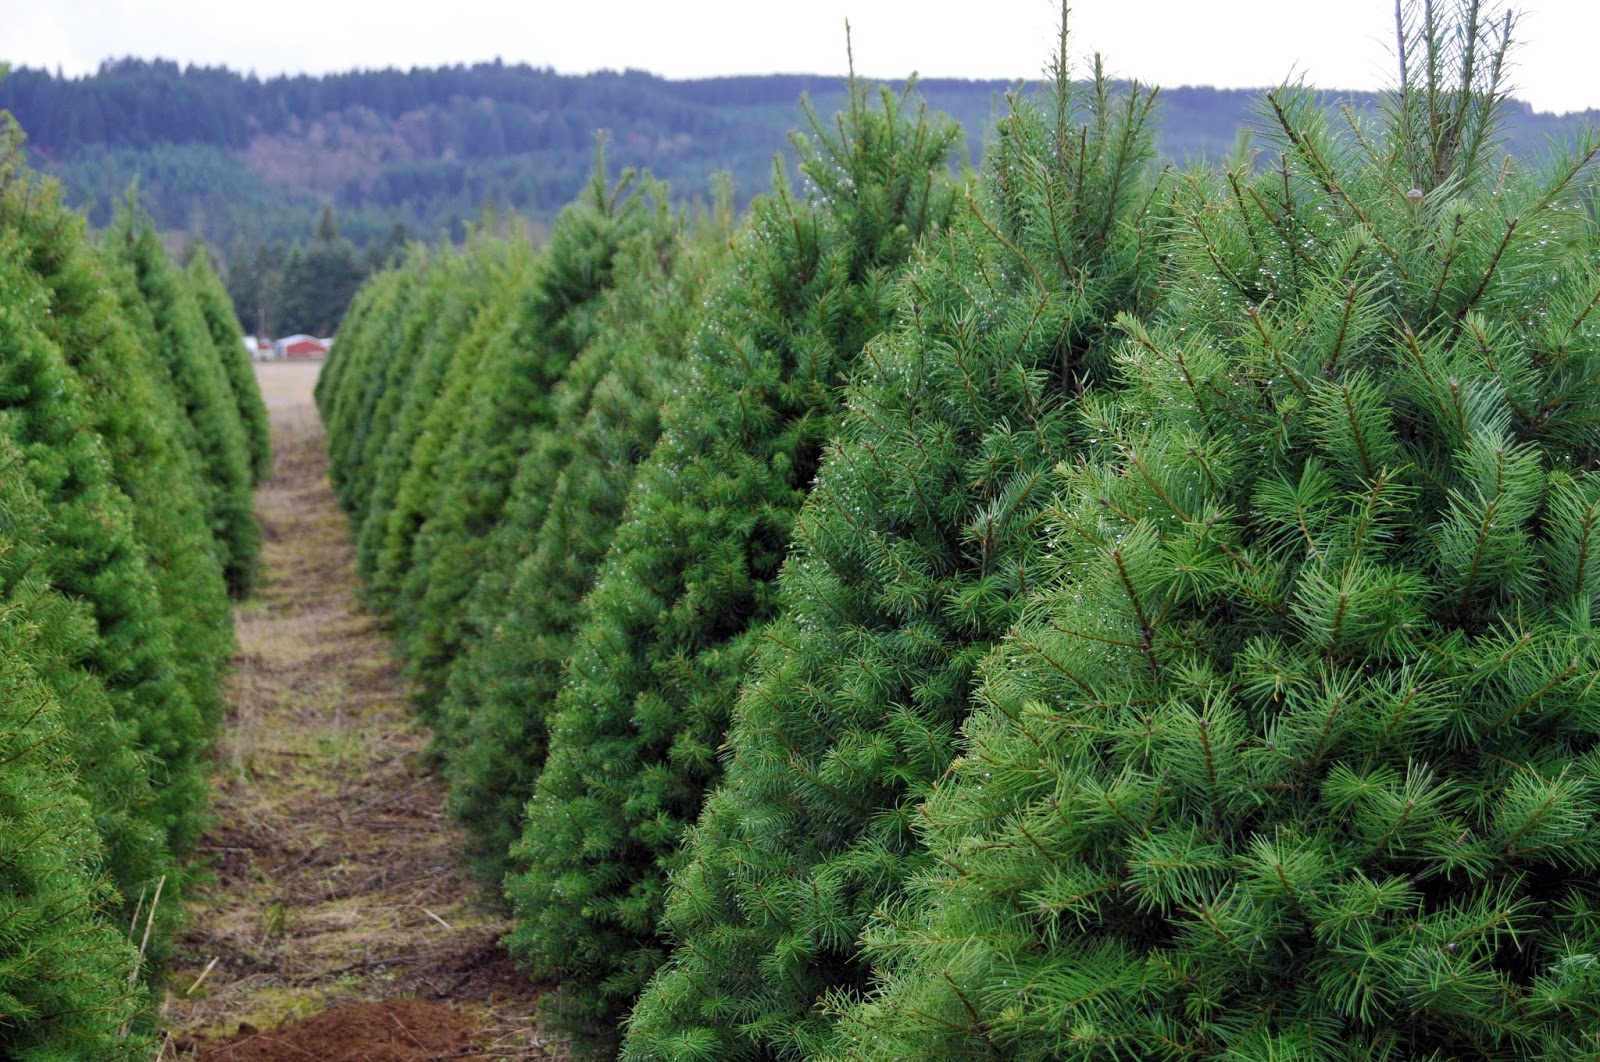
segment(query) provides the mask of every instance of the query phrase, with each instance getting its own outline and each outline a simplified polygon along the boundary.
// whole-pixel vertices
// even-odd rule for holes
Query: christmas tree
[[[185,416],[177,431],[199,462],[212,533],[230,592],[242,596],[249,588],[260,547],[260,530],[254,517],[250,455],[244,425],[207,325],[182,275],[168,257],[151,222],[131,197],[106,238],[106,250],[132,280],[133,290],[146,307],[149,330],[139,338],[169,374],[171,390]]]
[[[1260,164],[1197,177],[1185,192],[1171,302],[1148,322],[1125,317],[1117,367],[1124,388],[1085,412],[1092,453],[1063,471],[1049,531],[1052,564],[1018,626],[989,657],[957,761],[914,818],[934,857],[906,896],[884,905],[866,945],[882,981],[869,1001],[834,998],[849,1037],[829,1058],[1573,1059],[1595,1057],[1600,992],[1596,773],[1600,715],[1594,612],[1600,499],[1593,420],[1600,380],[1596,236],[1581,175],[1600,145],[1595,137],[1526,172],[1495,152],[1508,26],[1469,4],[1448,21],[1427,5],[1402,11],[1402,82],[1379,122],[1328,115],[1300,88],[1269,93],[1263,118],[1275,128]]]
[[[438,724],[441,747],[449,747],[459,733],[439,704],[447,692],[449,668],[471,636],[464,624],[463,603],[481,576],[498,577],[501,562],[489,554],[493,532],[499,526],[519,462],[534,432],[553,417],[555,388],[574,356],[592,337],[596,312],[612,283],[615,255],[624,242],[655,218],[650,192],[634,193],[635,174],[626,173],[609,186],[602,153],[586,195],[563,210],[503,329],[489,340],[457,428],[439,456],[440,495],[413,543],[411,562],[399,591],[407,602],[417,602],[407,626],[408,672],[417,683],[415,695],[424,718]],[[465,821],[472,829],[477,818],[469,812]]]
[[[395,612],[403,643],[414,629],[421,602],[404,591],[408,585],[414,592],[419,581],[406,579],[413,565],[413,548],[417,534],[431,515],[445,486],[440,477],[443,454],[462,425],[465,407],[476,383],[484,355],[512,318],[537,259],[530,241],[520,234],[510,239],[487,242],[475,250],[483,260],[472,267],[479,290],[474,297],[476,309],[451,340],[453,347],[452,361],[436,398],[426,411],[389,518],[389,528],[378,569],[395,586]]]
[[[114,1062],[149,1053],[147,1037],[126,1032],[147,1001],[133,980],[140,956],[107,915],[118,897],[100,871],[103,861],[97,824],[106,820],[88,802],[73,755],[100,751],[74,734],[78,728],[115,729],[97,679],[69,663],[93,637],[94,617],[41,580],[40,528],[49,524],[46,506],[24,474],[25,458],[0,426],[0,760],[0,873],[6,882],[0,912],[0,1055],[26,1062]],[[8,269],[0,265],[0,286],[9,300],[18,293]],[[127,782],[114,772],[97,772],[88,784]],[[135,774],[135,794],[144,780]]]
[[[451,738],[447,774],[453,780],[452,805],[473,828],[472,854],[487,879],[499,880],[521,822],[521,810],[544,758],[544,719],[561,677],[582,600],[616,529],[632,475],[659,435],[658,409],[678,377],[683,348],[696,321],[709,272],[726,255],[726,224],[690,237],[668,214],[662,197],[658,220],[629,239],[616,253],[612,283],[589,341],[570,363],[554,394],[550,419],[533,431],[508,497],[504,518],[488,548],[486,569],[466,601],[468,637],[463,655],[452,665],[441,728]]]
[[[665,955],[657,928],[667,864],[718,768],[716,749],[726,728],[737,681],[775,604],[775,583],[798,509],[841,408],[843,384],[864,346],[889,320],[895,286],[920,235],[948,224],[955,198],[947,167],[958,132],[951,123],[929,119],[911,100],[851,83],[848,106],[832,127],[813,117],[814,137],[796,138],[810,194],[801,199],[778,174],[773,194],[756,202],[686,355],[684,370],[661,413],[662,436],[641,468],[572,642],[572,659],[549,726],[550,754],[514,858],[529,865],[507,886],[519,913],[511,946],[537,974],[561,977],[568,1023],[602,1039]]]
[[[1041,98],[1019,97],[995,134],[983,181],[948,231],[925,240],[900,295],[896,326],[870,344],[848,392],[849,406],[795,528],[793,549],[783,572],[779,611],[746,675],[726,744],[731,762],[692,835],[665,914],[677,950],[630,1018],[627,1057],[761,1058],[810,1056],[833,1032],[818,1000],[861,992],[869,974],[856,940],[876,906],[892,898],[928,859],[912,828],[915,806],[949,765],[979,658],[1011,626],[1046,567],[1050,471],[1086,443],[1074,410],[1104,383],[1114,314],[1153,307],[1160,285],[1161,184],[1150,175],[1152,95],[1137,88],[1117,97],[1099,71],[1080,100],[1065,72],[1065,33],[1050,92]],[[591,762],[587,793],[569,807],[594,822],[607,774]],[[530,837],[553,832],[545,785],[530,810]],[[538,853],[535,869],[574,857]]]
[[[186,271],[189,287],[204,318],[219,362],[222,366],[245,433],[250,463],[252,485],[260,485],[271,472],[271,453],[268,419],[249,353],[241,342],[243,333],[230,297],[213,267],[208,248],[202,243],[193,247],[193,256]]]

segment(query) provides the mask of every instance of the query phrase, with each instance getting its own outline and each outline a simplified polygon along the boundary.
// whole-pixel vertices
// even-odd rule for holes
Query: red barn
[[[332,340],[318,338],[302,334],[298,334],[278,340],[274,343],[274,356],[280,358],[323,358],[327,356]]]

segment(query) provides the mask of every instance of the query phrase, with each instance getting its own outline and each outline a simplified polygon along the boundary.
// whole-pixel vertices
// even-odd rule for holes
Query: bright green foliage
[[[144,1006],[144,994],[129,984],[139,955],[105,914],[117,897],[98,869],[102,864],[95,811],[85,799],[73,756],[89,750],[74,732],[79,727],[115,727],[103,713],[98,718],[82,709],[106,706],[98,681],[70,664],[94,638],[94,622],[85,609],[46,587],[40,571],[48,566],[39,546],[39,528],[49,519],[24,470],[26,459],[0,429],[0,763],[0,877],[6,884],[0,899],[0,1055],[23,1062],[117,1062],[149,1053],[144,1037],[122,1032]],[[7,275],[5,295],[16,294]],[[76,712],[64,706],[68,698],[76,700]],[[111,780],[102,774],[91,785]]]
[[[268,419],[249,353],[243,346],[241,328],[228,293],[214,270],[206,247],[202,244],[196,247],[187,272],[189,287],[204,318],[220,363],[223,368],[245,433],[250,461],[252,486],[261,484],[272,470]]]
[[[196,461],[178,438],[186,419],[171,392],[170,380],[153,350],[142,349],[114,291],[149,325],[148,310],[134,292],[130,273],[121,269],[110,279],[88,244],[81,220],[59,203],[54,186],[5,168],[0,196],[0,227],[20,241],[30,268],[48,290],[48,311],[37,323],[80,379],[90,425],[103,441],[113,480],[132,503],[133,530],[154,579],[165,636],[141,651],[118,647],[106,672],[144,705],[136,713],[161,740],[183,745],[182,766],[171,764],[172,780],[199,770],[209,731],[221,714],[220,675],[233,649],[230,605],[199,493],[201,480]],[[175,724],[188,713],[165,690],[175,677],[205,721],[205,734],[189,734]],[[198,821],[188,821],[177,832],[191,841],[198,835]],[[197,802],[182,817],[199,812]]]
[[[28,538],[27,561],[17,574],[69,595],[35,620],[47,627],[35,677],[55,689],[63,730],[58,752],[76,760],[97,830],[106,847],[106,867],[116,888],[135,895],[176,872],[170,842],[192,843],[204,794],[203,776],[183,753],[202,737],[200,721],[184,689],[166,668],[172,649],[149,570],[133,534],[129,502],[112,481],[103,442],[90,428],[82,388],[38,325],[50,311],[47,290],[27,270],[21,240],[0,229],[0,299],[8,310],[0,319],[0,436],[30,495],[11,518]],[[175,767],[171,785],[153,794],[149,775]],[[162,912],[162,951],[176,911]]]
[[[473,636],[452,669],[444,728],[453,738],[447,769],[453,780],[452,805],[481,826],[484,876],[500,877],[544,751],[544,716],[555,697],[583,597],[616,529],[634,472],[659,435],[659,409],[673,383],[712,268],[725,256],[727,225],[693,237],[678,231],[664,212],[658,222],[630,239],[617,255],[614,284],[596,323],[593,340],[574,358],[557,389],[550,421],[533,432],[510,493],[503,521],[490,545],[485,573],[465,603]]]
[[[772,195],[756,203],[686,356],[685,367],[661,415],[662,436],[641,470],[575,636],[568,686],[560,692],[550,739],[607,771],[605,805],[586,823],[590,798],[577,789],[584,768],[564,769],[559,788],[540,792],[533,821],[515,855],[521,861],[563,860],[560,879],[519,875],[510,888],[520,914],[512,945],[537,973],[561,976],[571,1021],[584,1031],[603,1035],[664,957],[656,929],[666,864],[713,777],[735,687],[761,627],[773,614],[775,583],[796,515],[841,407],[844,378],[864,346],[889,320],[894,287],[922,233],[948,225],[956,195],[946,170],[956,127],[929,120],[888,91],[875,107],[866,88],[852,84],[851,102],[834,129],[814,121],[815,141],[799,141],[813,196],[797,200],[780,177]],[[577,803],[545,815],[538,804],[568,798]]]
[[[361,433],[359,447],[352,449],[347,483],[343,487],[358,543],[372,514],[371,501],[378,486],[383,457],[411,389],[425,342],[449,293],[449,251],[427,256],[419,248],[408,271],[410,282],[390,310],[390,317],[373,319],[376,335],[359,341],[376,344],[361,369],[368,376],[361,404]],[[359,565],[364,574],[371,566],[370,546],[367,563]]]
[[[328,434],[330,481],[343,506],[357,521],[365,515],[369,479],[362,474],[363,459],[373,432],[376,411],[388,384],[390,369],[403,335],[409,303],[431,262],[426,250],[415,245],[399,268],[380,273],[358,292],[317,383],[316,396]]]
[[[226,591],[195,491],[200,473],[169,434],[183,413],[151,379],[163,370],[155,352],[140,351],[90,248],[80,219],[59,204],[53,184],[38,181],[23,167],[14,126],[6,128],[0,158],[0,485],[4,487],[0,558],[7,598],[6,690],[39,710],[42,730],[23,720],[6,731],[5,811],[0,816],[0,859],[15,860],[16,875],[7,874],[7,898],[27,904],[22,878],[40,872],[81,889],[72,909],[58,914],[89,962],[101,947],[97,933],[79,923],[103,911],[119,927],[161,886],[168,900],[151,917],[145,971],[159,970],[169,952],[185,875],[177,859],[192,850],[203,824],[206,761],[219,706],[218,673],[232,646]],[[75,943],[51,943],[55,917],[19,912],[0,919],[0,939],[22,950],[0,964],[0,977],[61,977],[61,984],[32,986],[43,998],[77,974],[43,972],[30,948],[60,951],[53,961],[75,962]],[[124,958],[116,958],[121,986],[96,1003],[85,997],[83,1015],[56,1014],[62,1028],[86,1037],[95,1014],[114,1010],[116,1028],[144,994]],[[41,831],[62,830],[62,847],[16,855],[5,831],[31,818]],[[70,769],[76,780],[49,782],[50,802],[32,803],[10,790],[12,769],[55,775]],[[103,1057],[86,1039],[83,1049],[14,1057]],[[0,994],[4,1029],[23,1021]],[[15,833],[26,848],[43,835]],[[38,748],[21,736],[32,732],[47,742]],[[48,703],[29,692],[36,684],[48,691]]]
[[[413,467],[413,450],[428,413],[435,408],[445,379],[456,363],[459,343],[490,290],[483,272],[490,258],[469,248],[464,253],[444,252],[433,257],[417,297],[419,306],[426,308],[409,320],[402,347],[394,352],[395,363],[410,365],[404,384],[389,393],[395,400],[386,438],[374,457],[370,488],[365,494],[365,513],[358,516],[357,571],[363,576],[368,599],[379,608],[389,609],[410,553],[410,545],[423,514],[410,512],[395,516],[394,503],[403,479]]]
[[[90,429],[82,387],[37,325],[50,308],[46,289],[26,271],[20,243],[12,233],[0,232],[0,292],[9,311],[0,320],[0,426],[40,502],[31,531],[37,576],[82,604],[90,612],[93,636],[77,640],[78,662],[106,677],[115,692],[114,709],[97,682],[83,696],[97,700],[96,712],[124,721],[115,740],[134,744],[128,729],[147,717],[194,731],[197,723],[183,687],[164,673],[172,647],[162,622],[154,584],[132,531],[130,505],[111,479],[102,440]],[[96,729],[114,725],[93,715],[82,720],[86,773],[108,772],[92,795],[105,804],[106,832],[119,885],[149,880],[166,871],[161,832],[151,825],[162,816],[150,807],[143,765],[129,750],[118,752],[103,748]],[[182,792],[169,794],[179,807],[195,798]]]
[[[441,456],[461,427],[463,414],[487,348],[504,331],[528,282],[535,257],[530,241],[521,237],[508,240],[483,241],[473,250],[481,260],[469,265],[475,287],[473,313],[450,338],[454,351],[437,396],[425,412],[390,513],[384,546],[379,555],[377,574],[396,587],[395,611],[402,636],[410,633],[421,601],[398,591],[409,587],[413,594],[424,587],[404,578],[410,570],[415,536],[434,510],[442,485],[439,477]]]
[[[905,901],[888,905],[867,946],[884,979],[877,997],[848,1011],[849,1058],[1176,1059],[1580,1059],[1600,1052],[1600,829],[1600,694],[1595,616],[1600,507],[1594,410],[1600,407],[1599,247],[1574,176],[1599,141],[1533,175],[1502,168],[1490,150],[1501,41],[1481,25],[1423,25],[1407,43],[1407,87],[1381,127],[1339,130],[1296,89],[1269,95],[1267,116],[1280,127],[1265,167],[1195,181],[1171,310],[1145,325],[1128,318],[1118,365],[1127,389],[1088,412],[1094,454],[1063,472],[1050,540],[1054,563],[1019,626],[988,659],[959,760],[917,816],[935,858]]]
[[[898,326],[871,343],[849,391],[849,406],[800,517],[780,584],[780,611],[748,669],[726,745],[732,752],[726,776],[711,796],[675,881],[665,920],[678,949],[633,1013],[629,1057],[806,1057],[828,1041],[832,1024],[816,1005],[825,995],[858,993],[869,975],[856,944],[867,919],[928,861],[912,828],[916,805],[954,759],[954,735],[967,710],[975,665],[1014,622],[1046,566],[1050,471],[1085,441],[1074,414],[1083,392],[1105,378],[1107,336],[1114,314],[1154,306],[1161,263],[1151,210],[1161,186],[1149,178],[1151,94],[1138,91],[1119,99],[1097,78],[1086,101],[1075,100],[1062,58],[1048,110],[1024,102],[999,126],[980,193],[947,234],[925,241],[902,293]],[[559,907],[558,890],[578,891],[576,868],[606,867],[607,830],[646,825],[631,816],[674,771],[671,758],[608,742],[570,749],[558,741],[529,814],[529,838],[576,833],[561,849],[528,847],[534,870],[518,883],[531,916]]]
[[[148,309],[151,331],[140,336],[141,342],[165,367],[186,422],[178,430],[198,458],[212,533],[230,592],[241,596],[249,588],[260,547],[260,530],[253,513],[250,458],[245,431],[221,359],[217,356],[207,324],[180,273],[169,259],[149,219],[131,201],[105,239],[108,253],[132,276],[138,295]]]
[[[496,570],[488,555],[492,532],[499,524],[516,469],[533,433],[553,416],[555,388],[575,354],[591,339],[603,294],[611,288],[615,257],[625,241],[659,217],[652,204],[660,192],[630,193],[634,176],[626,173],[610,190],[606,186],[602,157],[585,198],[566,207],[501,331],[489,340],[455,434],[440,455],[438,477],[441,488],[432,514],[418,533],[401,592],[405,601],[421,603],[407,610],[408,672],[416,682],[416,698],[425,718],[439,724],[439,740],[447,749],[461,732],[437,711],[447,689],[449,667],[467,640],[462,605],[481,575]],[[511,837],[503,837],[494,847],[503,852]],[[469,814],[467,822],[471,829],[478,817]]]

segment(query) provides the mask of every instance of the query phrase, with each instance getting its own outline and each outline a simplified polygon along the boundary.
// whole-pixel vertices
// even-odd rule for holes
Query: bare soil
[[[561,1057],[537,1021],[540,990],[519,974],[496,942],[509,927],[500,911],[458,864],[458,832],[443,813],[444,788],[422,761],[427,737],[412,721],[404,682],[377,618],[359,607],[350,528],[327,483],[325,441],[311,396],[318,364],[259,363],[256,370],[269,408],[275,449],[273,475],[256,496],[265,542],[257,595],[236,609],[239,649],[213,783],[216,821],[202,845],[215,881],[195,891],[163,1009],[164,1059],[407,1062],[437,1059]]]

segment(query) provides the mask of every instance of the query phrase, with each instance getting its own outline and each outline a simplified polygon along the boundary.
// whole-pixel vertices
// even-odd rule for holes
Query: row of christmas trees
[[[850,109],[800,137],[806,193],[776,183],[742,223],[670,215],[657,188],[597,182],[536,255],[518,238],[413,258],[360,293],[320,385],[336,487],[354,516],[371,597],[391,613],[476,860],[516,907],[510,946],[533,976],[560,982],[563,1017],[588,1045],[636,1059],[1590,1058],[1600,1049],[1600,650],[1591,621],[1600,575],[1600,249],[1585,141],[1527,169],[1495,151],[1509,25],[1466,3],[1447,20],[1425,3],[1402,12],[1402,86],[1375,120],[1328,114],[1302,89],[1267,94],[1262,149],[1219,169],[1158,173],[1151,164],[1151,94],[1068,81],[1064,38],[1048,91],[1015,101],[974,181],[949,178],[954,130],[899,98],[852,87]]]
[[[226,293],[203,253],[179,271],[133,203],[96,244],[53,187],[26,170],[16,124],[0,114],[0,516],[0,1056],[25,1060],[126,1060],[148,1053],[151,1006],[193,872],[187,864],[205,823],[208,754],[223,707],[220,684],[234,647],[229,596],[248,589],[259,545],[250,492],[269,464],[265,413]]]

